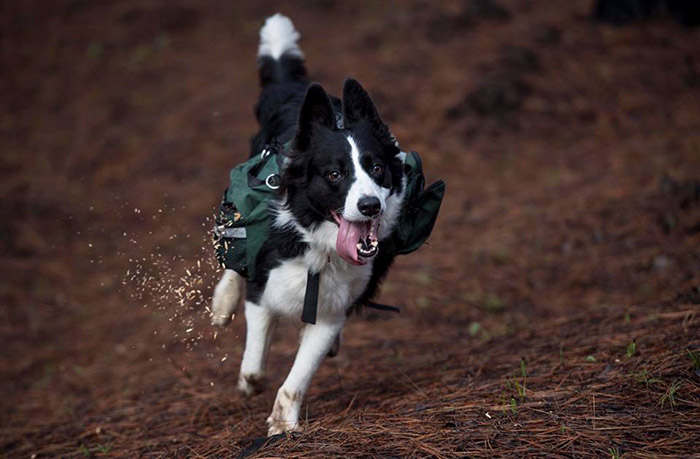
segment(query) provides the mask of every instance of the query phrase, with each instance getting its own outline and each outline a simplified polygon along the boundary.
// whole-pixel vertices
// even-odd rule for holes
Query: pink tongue
[[[364,236],[366,224],[365,222],[351,222],[340,216],[340,222],[336,245],[336,251],[340,257],[352,264],[359,265],[365,265],[367,261],[359,258],[357,250],[357,245],[361,237]]]

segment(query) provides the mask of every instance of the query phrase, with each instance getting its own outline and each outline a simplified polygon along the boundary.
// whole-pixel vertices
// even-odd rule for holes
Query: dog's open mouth
[[[340,257],[352,264],[359,265],[365,265],[367,261],[378,253],[378,237],[380,217],[369,220],[356,222],[352,222],[332,211],[333,218],[339,227],[336,243],[336,251]]]

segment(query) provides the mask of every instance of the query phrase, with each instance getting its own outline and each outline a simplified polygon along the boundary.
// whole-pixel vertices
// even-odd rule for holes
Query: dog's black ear
[[[357,80],[353,78],[349,78],[344,82],[343,91],[343,98],[342,96],[344,117],[347,124],[353,124],[362,120],[367,120],[373,123],[379,122],[383,123],[375,106],[369,95]]]
[[[308,87],[299,115],[296,134],[295,133],[294,146],[299,151],[303,151],[308,148],[313,131],[318,125],[330,129],[336,128],[336,120],[334,111],[329,96],[320,84],[314,83]]]
[[[392,144],[396,142],[388,128],[381,118],[377,110],[375,105],[369,95],[358,81],[353,78],[348,78],[345,82],[343,88],[343,112],[345,124],[349,126],[356,123],[364,120],[369,122],[377,132],[382,140]]]

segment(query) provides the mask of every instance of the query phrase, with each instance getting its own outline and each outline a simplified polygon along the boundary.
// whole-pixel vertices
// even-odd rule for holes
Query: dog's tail
[[[300,35],[289,18],[278,13],[268,18],[260,31],[260,41],[258,49],[258,64],[260,81],[262,88],[271,83],[279,83],[293,81],[305,81],[307,74],[304,62],[303,54],[297,43]]]

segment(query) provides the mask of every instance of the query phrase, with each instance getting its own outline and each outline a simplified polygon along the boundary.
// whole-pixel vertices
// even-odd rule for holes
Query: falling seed
[[[188,328],[186,331],[186,333],[189,333],[193,331],[193,328]]]
[[[222,356],[221,362],[227,361],[226,360],[228,356],[226,354],[223,358]]]

